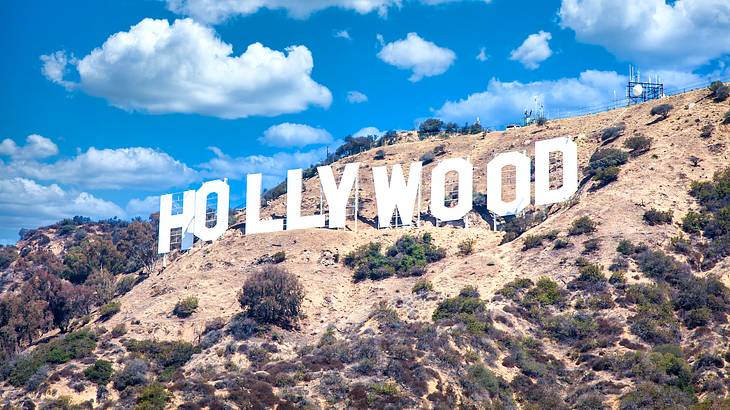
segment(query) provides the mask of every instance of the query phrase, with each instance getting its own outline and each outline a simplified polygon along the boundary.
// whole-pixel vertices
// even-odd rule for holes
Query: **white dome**
[[[638,97],[642,95],[643,93],[643,89],[642,85],[638,84],[637,84],[633,87],[632,92],[634,97]]]

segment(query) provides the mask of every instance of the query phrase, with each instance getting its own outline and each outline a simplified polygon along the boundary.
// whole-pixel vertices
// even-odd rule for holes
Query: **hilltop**
[[[403,132],[391,141],[339,159],[331,165],[338,172],[346,163],[360,162],[361,219],[344,230],[307,230],[243,236],[244,211],[232,217],[238,221],[215,243],[196,243],[191,251],[171,253],[166,266],[150,254],[156,221],[118,222],[71,221],[28,232],[13,249],[4,248],[2,286],[5,296],[19,294],[31,278],[61,277],[57,288],[88,285],[89,302],[60,326],[44,325],[3,359],[1,401],[24,407],[30,402],[67,406],[222,408],[684,408],[726,408],[728,393],[730,287],[730,125],[725,123],[728,101],[715,101],[704,89],[624,108],[502,131],[420,137],[416,132]],[[426,159],[424,175],[443,158],[468,157],[473,163],[476,204],[486,193],[486,163],[500,152],[525,151],[532,157],[535,141],[563,136],[572,137],[578,144],[582,184],[572,201],[542,209],[529,208],[521,217],[504,221],[504,230],[492,231],[487,213],[479,205],[468,215],[469,228],[458,222],[438,227],[428,213],[430,179],[424,178],[421,225],[413,228],[376,229],[371,168]],[[273,263],[296,276],[304,292],[300,318],[291,327],[263,326],[243,316],[238,294],[248,277]],[[377,257],[365,247],[372,242],[392,251],[393,259],[433,251],[434,258],[415,257],[417,269],[375,271],[358,263]],[[320,208],[319,181],[312,176],[304,182],[304,214],[315,212]],[[269,196],[262,217],[284,216],[286,194]],[[98,263],[68,257],[112,254],[118,264],[97,272]],[[660,104],[672,104],[666,118],[650,113]],[[99,281],[112,288],[106,297],[99,298]],[[83,277],[76,275],[81,265],[90,267]],[[394,261],[377,262],[389,269]],[[108,377],[88,376],[108,372]]]

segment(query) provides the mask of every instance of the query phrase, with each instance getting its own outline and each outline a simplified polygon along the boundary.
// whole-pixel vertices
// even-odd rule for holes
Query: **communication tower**
[[[640,70],[630,65],[630,72],[629,81],[627,85],[627,97],[628,105],[636,104],[664,97],[664,88],[663,84],[658,76],[650,76],[648,81],[641,81]]]

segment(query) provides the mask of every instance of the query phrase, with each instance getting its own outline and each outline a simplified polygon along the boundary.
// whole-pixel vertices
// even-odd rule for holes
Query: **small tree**
[[[198,306],[198,298],[194,296],[190,296],[177,302],[172,313],[181,318],[185,318],[190,316],[194,313]]]
[[[666,119],[673,108],[673,105],[666,103],[665,104],[661,104],[656,106],[651,109],[650,114],[653,116],[659,116],[661,120]]]
[[[279,325],[285,328],[291,327],[301,314],[301,306],[304,296],[303,288],[298,279],[286,270],[277,266],[269,265],[253,273],[245,282],[239,296],[239,302],[247,315],[260,323]]]
[[[439,133],[442,129],[444,125],[443,121],[435,118],[429,118],[420,124],[418,132],[421,134],[430,135]]]

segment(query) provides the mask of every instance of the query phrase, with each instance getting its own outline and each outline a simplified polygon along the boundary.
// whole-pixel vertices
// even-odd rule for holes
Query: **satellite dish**
[[[643,93],[643,89],[642,85],[638,84],[637,84],[633,87],[632,92],[634,97],[638,97],[642,95]]]

